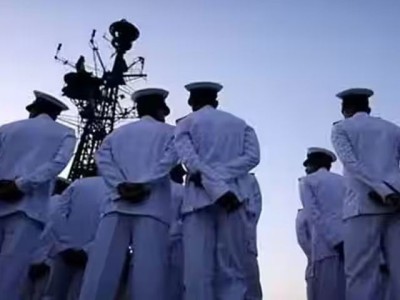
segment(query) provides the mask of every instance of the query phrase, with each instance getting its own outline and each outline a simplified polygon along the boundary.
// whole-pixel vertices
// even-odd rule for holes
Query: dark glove
[[[183,184],[184,180],[184,176],[186,175],[186,172],[184,168],[180,164],[176,166],[170,171],[170,176],[172,181],[179,184]]]
[[[217,203],[223,207],[229,213],[231,213],[237,210],[242,204],[234,193],[229,191],[223,195],[218,199],[217,198]]]
[[[389,268],[387,264],[382,264],[381,263],[380,268],[381,273],[388,275],[389,275],[390,271],[389,272]]]
[[[15,182],[16,181],[8,180],[0,180],[0,199],[5,202],[12,203],[17,202],[23,198],[24,194],[18,187]]]
[[[87,262],[87,254],[82,250],[81,250],[68,249],[60,253],[61,256],[66,264],[77,267],[85,267],[85,266]]]
[[[203,188],[202,182],[202,178],[200,173],[198,172],[199,173],[190,174],[189,177],[189,181],[194,183],[195,186],[199,188]]]
[[[145,200],[145,198],[149,196],[151,191],[147,188],[146,188],[144,184],[130,183],[126,182],[128,183],[121,183],[118,187],[118,192],[123,200],[130,201],[128,202],[135,203],[139,203]]]
[[[42,263],[38,264],[32,264],[29,269],[28,274],[29,278],[33,281],[37,280],[41,278],[46,275],[47,271],[48,273],[50,269],[46,264]]]
[[[344,242],[340,242],[342,243],[337,244],[334,248],[337,253],[339,254],[339,258],[342,260],[344,260]]]
[[[392,193],[388,195],[384,198],[381,197],[377,192],[373,191],[368,193],[369,197],[369,198],[381,205],[390,206],[400,207],[400,194],[398,193]]]
[[[384,200],[384,202],[386,205],[398,207],[400,206],[400,194],[398,193],[393,193],[388,195],[387,195]]]

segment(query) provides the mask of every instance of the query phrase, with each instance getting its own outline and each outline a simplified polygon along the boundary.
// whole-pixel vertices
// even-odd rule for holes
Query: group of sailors
[[[170,111],[167,103],[168,91],[156,88],[138,90],[131,96],[136,105],[139,120],[117,128],[105,139],[95,157],[96,169],[87,171],[86,177],[71,183],[58,177],[73,156],[76,140],[74,130],[56,122],[57,116],[69,107],[50,95],[35,91],[35,101],[27,107],[30,118],[0,126],[0,300],[61,300],[65,299],[96,300],[130,299],[141,300],[210,300],[214,299],[239,300],[262,299],[257,258],[256,226],[261,212],[261,195],[257,179],[251,171],[260,163],[260,148],[255,131],[240,118],[218,109],[218,94],[222,88],[220,84],[209,82],[196,82],[186,86],[192,113],[178,120],[175,127],[164,122]]]
[[[337,95],[342,101],[342,112],[344,120],[334,123],[331,135],[332,144],[336,153],[327,149],[314,147],[309,149],[304,164],[306,176],[299,179],[300,198],[303,208],[298,211],[296,227],[298,241],[308,260],[306,272],[307,294],[309,300],[400,300],[400,167],[400,127],[381,118],[370,116],[369,98],[373,95],[373,90],[358,88],[343,91]],[[341,162],[344,170],[343,177],[330,171],[332,165],[338,158]]]

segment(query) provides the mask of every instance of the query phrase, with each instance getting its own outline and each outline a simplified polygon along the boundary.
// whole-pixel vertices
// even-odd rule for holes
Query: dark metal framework
[[[90,41],[90,46],[93,53],[94,66],[91,72],[86,71],[85,59],[82,55],[74,66],[67,60],[58,55],[63,45],[59,44],[55,58],[64,64],[76,68],[74,72],[67,73],[64,77],[65,85],[63,89],[63,94],[68,97],[77,108],[79,113],[79,118],[62,115],[60,121],[77,127],[80,138],[68,178],[72,180],[84,177],[92,173],[95,169],[94,155],[104,139],[113,129],[115,125],[120,119],[135,118],[135,107],[122,107],[121,100],[134,91],[130,84],[135,80],[147,77],[143,72],[145,59],[139,56],[128,65],[124,57],[132,47],[133,42],[139,38],[139,30],[132,24],[122,19],[110,25],[109,32],[112,38],[107,40],[115,50],[113,55],[114,59],[111,70],[107,70],[95,40],[96,31],[93,30]]]

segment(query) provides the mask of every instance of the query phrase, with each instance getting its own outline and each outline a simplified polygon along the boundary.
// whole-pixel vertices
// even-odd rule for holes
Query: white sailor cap
[[[27,106],[26,109],[29,111],[39,102],[45,101],[54,106],[58,108],[62,111],[66,111],[69,110],[68,106],[56,98],[50,95],[43,92],[37,91],[36,90],[33,92],[36,99],[35,98],[34,102]]]
[[[134,92],[131,97],[132,101],[133,101],[136,103],[141,98],[146,96],[150,96],[154,95],[156,96],[160,96],[164,99],[166,99],[169,94],[170,93],[166,90],[159,88],[144,88],[146,89],[141,89]]]
[[[363,88],[350,88],[352,89],[347,89],[337,94],[336,96],[341,99],[347,98],[355,96],[361,96],[367,98],[368,98],[374,95],[374,93],[371,89]]]
[[[318,147],[309,147],[307,151],[307,158],[304,162],[303,165],[306,166],[311,160],[322,157],[321,156],[321,155],[329,157],[333,161],[331,162],[335,162],[337,159],[336,154],[331,151],[327,149]]]
[[[213,91],[217,93],[221,91],[223,87],[221,84],[213,82],[195,82],[193,83],[192,83],[185,85],[186,91],[187,89],[190,93],[191,92],[198,90],[208,90]]]
[[[335,162],[337,159],[336,154],[331,151],[327,149],[318,147],[309,147],[307,151],[307,156],[313,155],[313,154],[317,153],[321,153],[327,155],[331,157],[333,162]]]

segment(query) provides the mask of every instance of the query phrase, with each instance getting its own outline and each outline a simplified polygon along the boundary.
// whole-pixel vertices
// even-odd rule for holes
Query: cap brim
[[[25,107],[26,111],[31,112],[34,106],[34,104],[30,104]]]

